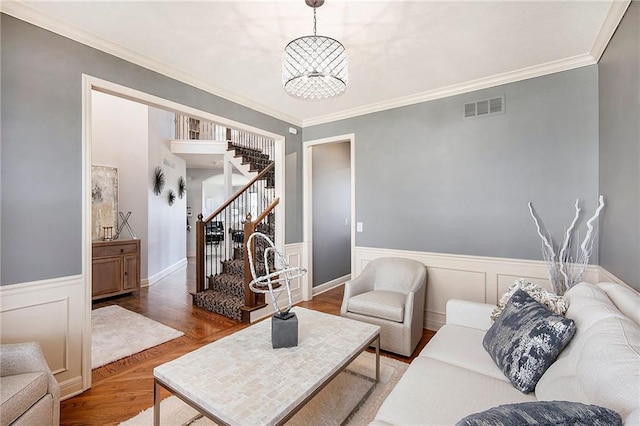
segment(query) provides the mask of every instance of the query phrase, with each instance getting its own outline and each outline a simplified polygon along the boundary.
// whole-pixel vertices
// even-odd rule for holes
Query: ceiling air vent
[[[505,97],[503,96],[489,99],[481,100],[464,104],[464,109],[463,118],[465,119],[488,116],[505,113]]]

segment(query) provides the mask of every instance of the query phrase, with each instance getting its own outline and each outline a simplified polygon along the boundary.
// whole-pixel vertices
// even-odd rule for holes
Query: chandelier
[[[346,50],[340,42],[332,38],[316,35],[316,9],[324,4],[324,0],[305,0],[306,4],[313,8],[313,35],[301,37],[293,40],[285,46],[282,63],[282,78],[285,91],[291,96],[305,100],[319,100],[340,95],[345,92],[348,82],[348,63]]]

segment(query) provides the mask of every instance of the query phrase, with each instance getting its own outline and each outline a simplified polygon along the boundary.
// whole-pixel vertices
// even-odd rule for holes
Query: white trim
[[[630,288],[634,289],[633,288],[603,267],[600,266],[598,271],[599,275],[599,282],[611,282],[623,285]],[[637,290],[633,289],[636,291],[639,291]]]
[[[372,113],[434,100],[519,81],[595,64],[597,63],[589,53],[517,70],[427,91],[346,110],[309,119],[303,120],[303,128]]]
[[[0,5],[0,11],[7,14],[80,43],[169,77],[256,111],[298,126],[302,125],[302,120],[209,83],[192,75],[143,55],[137,53],[125,47],[84,31],[54,18],[21,1],[2,1]]]
[[[83,387],[83,380],[82,376],[79,376],[59,383],[61,396],[60,399],[62,401],[71,398],[80,394],[85,390]]]
[[[274,133],[230,119],[208,112],[191,107],[163,98],[125,86],[95,77],[89,75],[83,74],[87,77],[92,89],[98,91],[136,102],[142,103],[157,108],[177,112],[207,121],[212,121],[223,126],[245,131],[269,138],[284,141],[285,137],[281,135]]]
[[[39,290],[50,289],[69,286],[77,284],[78,281],[83,281],[83,275],[72,275],[74,276],[69,276],[42,280],[4,285],[0,286],[0,299],[21,294],[26,294],[34,291],[34,287],[38,287]]]
[[[345,110],[336,113],[305,119],[300,119],[229,91],[145,56],[136,53],[124,47],[81,30],[55,19],[20,1],[0,2],[0,11],[83,44],[128,61],[254,110],[303,128],[399,107],[405,106],[514,82],[595,64],[600,58],[631,1],[627,0],[614,0],[607,16],[590,52],[572,57],[520,69],[442,88]]]
[[[492,304],[496,304],[501,294],[518,278],[524,278],[550,289],[547,264],[543,261],[463,255],[366,247],[356,247],[356,266],[351,276],[358,276],[369,261],[381,257],[400,257],[418,260],[427,266],[427,286],[424,321],[424,327],[431,330],[438,330],[445,322],[446,301],[453,298]],[[583,277],[586,282],[599,282],[599,266],[589,265]]]
[[[627,9],[631,2],[631,0],[614,0],[611,4],[609,11],[595,40],[591,51],[591,55],[597,63],[599,62],[601,57],[622,19]]]
[[[187,263],[187,259],[186,257],[181,260],[148,278],[141,279],[141,287],[148,287],[156,283],[167,276],[176,271],[184,267],[186,267]]]
[[[317,286],[313,287],[312,291],[314,296],[321,294],[337,287],[338,287],[351,279],[351,273],[322,284]]]
[[[91,365],[92,327],[92,250],[91,209],[90,205],[91,201],[92,130],[92,79],[83,73],[82,78],[82,141],[81,152],[82,160],[81,178],[82,196],[81,201],[82,217],[81,221],[82,231],[82,247],[81,251],[83,270],[85,280],[83,284],[84,294],[83,321],[82,364],[82,391],[87,390],[91,387],[92,381]]]
[[[350,146],[350,166],[351,194],[350,205],[351,213],[350,217],[351,251],[351,273],[353,275],[355,255],[355,220],[356,216],[355,203],[355,133],[340,135],[320,139],[303,142],[303,236],[303,241],[304,245],[303,250],[304,262],[308,271],[303,281],[303,300],[307,301],[312,299],[314,294],[313,289],[313,247],[312,222],[313,224],[312,205],[313,198],[312,191],[312,146],[334,143],[349,142]]]

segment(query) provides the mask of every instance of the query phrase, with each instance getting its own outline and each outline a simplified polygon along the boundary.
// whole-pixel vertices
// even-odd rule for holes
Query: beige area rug
[[[324,425],[339,425],[345,422],[349,425],[367,425],[373,420],[381,404],[408,368],[408,364],[385,357],[380,357],[381,373],[380,381],[369,396],[349,419],[347,418],[351,412],[371,386],[371,382],[364,379],[358,375],[375,376],[375,354],[365,352],[353,362],[346,372],[341,373],[299,411],[287,424],[291,426]],[[198,413],[175,396],[171,396],[161,402],[161,425],[172,426],[177,426],[189,424],[196,425],[213,425],[216,424],[205,418],[201,418],[193,422],[189,423]],[[153,424],[153,407],[142,412],[136,416],[120,424],[122,426],[148,426]]]
[[[94,369],[168,341],[183,335],[184,333],[116,305],[104,307],[92,310],[92,369]]]

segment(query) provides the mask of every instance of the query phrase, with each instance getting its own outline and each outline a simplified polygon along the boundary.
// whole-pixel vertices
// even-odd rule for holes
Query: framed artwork
[[[117,168],[105,166],[92,165],[91,185],[92,211],[92,240],[97,240],[110,239],[114,237],[117,229],[118,201],[118,172]],[[107,229],[107,235],[104,228],[111,228],[111,232]]]

